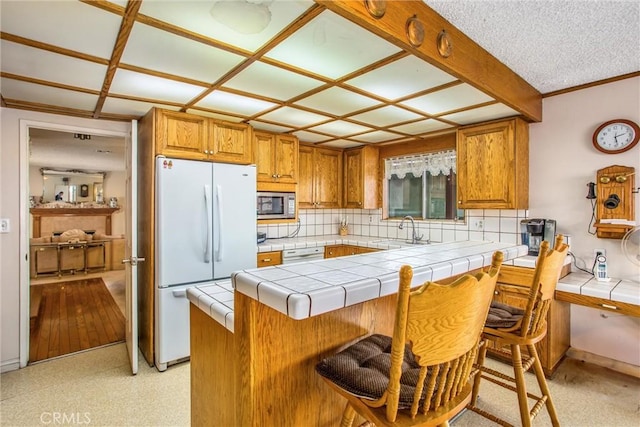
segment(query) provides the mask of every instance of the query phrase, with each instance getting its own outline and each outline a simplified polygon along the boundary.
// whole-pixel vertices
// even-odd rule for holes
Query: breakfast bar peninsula
[[[356,340],[373,333],[392,334],[400,266],[407,264],[413,267],[415,286],[429,280],[441,282],[489,266],[494,252],[503,251],[505,262],[527,254],[527,247],[508,243],[465,241],[425,245],[412,245],[359,255],[275,266],[236,272],[230,280],[189,288],[191,332],[191,425],[248,426],[319,426],[338,425],[345,402],[332,392],[315,371],[315,365],[323,358],[339,351]]]

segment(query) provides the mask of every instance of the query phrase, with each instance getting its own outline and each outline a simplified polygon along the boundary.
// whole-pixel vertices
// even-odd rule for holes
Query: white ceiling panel
[[[195,106],[245,115],[252,116],[258,113],[275,107],[277,105],[270,102],[234,94],[227,92],[216,90],[211,93],[198,102]]]
[[[415,135],[423,134],[429,132],[440,130],[452,127],[452,126],[446,123],[433,119],[429,119],[421,121],[393,127],[390,130],[394,130],[408,134]]]
[[[373,62],[384,58],[398,52],[398,48],[360,27],[329,11],[325,11],[273,49],[266,56],[311,72],[334,79],[341,77],[364,67]]]
[[[386,99],[393,100],[401,98],[417,92],[436,87],[456,80],[455,78],[436,68],[421,59],[414,56],[408,56],[345,82],[350,85],[375,94]]]
[[[360,141],[372,143],[376,143],[386,141],[402,138],[402,136],[391,132],[381,131],[375,131],[360,135],[354,136],[353,139]]]
[[[242,34],[233,30],[217,21],[209,13],[215,1],[144,0],[141,7],[140,13],[153,17],[203,35],[252,52],[257,50],[287,26],[314,3],[310,0],[277,0],[269,5],[271,12],[271,20],[266,29],[258,34]]]
[[[102,110],[104,113],[117,114],[121,114],[137,116],[144,116],[151,108],[156,107],[162,108],[164,109],[177,111],[179,108],[174,106],[158,104],[112,97],[106,97]]]
[[[333,87],[313,95],[300,100],[294,103],[303,106],[332,114],[340,116],[356,111],[378,105],[379,101],[355,93],[338,87]]]
[[[351,117],[355,120],[377,126],[387,126],[396,123],[404,122],[421,118],[422,116],[401,108],[394,106],[387,106],[353,116]]]
[[[310,130],[326,133],[339,136],[345,136],[365,132],[371,130],[367,127],[363,126],[353,123],[341,120],[338,120],[312,127]]]
[[[292,133],[298,137],[299,141],[303,142],[312,143],[317,143],[329,140],[331,138],[325,135],[321,135],[316,133],[305,131],[298,131]]]
[[[32,102],[87,111],[94,111],[99,96],[79,92],[51,87],[9,79],[2,78],[0,85],[2,89],[2,96],[6,99],[28,99]]]
[[[254,129],[259,130],[277,133],[285,133],[290,132],[293,128],[283,126],[275,125],[267,123],[256,121],[250,121],[249,123]]]
[[[242,123],[243,119],[237,116],[233,116],[199,109],[187,109],[186,112],[189,113],[209,117],[214,119],[237,123]]]
[[[2,40],[0,46],[0,59],[3,65],[2,71],[10,73],[61,84],[69,85],[86,89],[101,90],[106,73],[107,67],[103,65],[49,52],[43,52],[31,47]]]
[[[0,15],[2,31],[20,36],[107,59],[110,59],[121,22],[121,17],[114,14],[102,12],[98,8],[75,1],[48,1],[36,0],[34,1],[2,1],[2,11]]]
[[[310,126],[314,124],[328,120],[330,120],[330,117],[313,113],[290,107],[283,107],[263,115],[259,118],[269,121],[279,123],[293,127],[301,127]]]
[[[407,100],[401,103],[428,114],[433,115],[462,108],[467,106],[479,104],[492,101],[492,98],[480,91],[467,84],[462,84],[438,91],[419,97]]]
[[[348,140],[336,140],[328,142],[322,146],[337,148],[350,148],[365,145],[363,144]]]
[[[440,118],[464,125],[466,124],[477,123],[477,120],[484,121],[520,115],[518,112],[503,104],[494,104],[490,105],[444,116]]]
[[[260,62],[255,62],[224,84],[223,87],[228,87],[248,93],[252,93],[274,99],[285,101],[306,92],[323,84],[321,81],[314,79],[273,66]]]
[[[130,71],[119,69],[116,73],[109,92],[121,95],[127,95],[160,101],[161,100],[173,102],[186,103],[202,92],[205,88],[176,81]]]
[[[139,23],[135,23],[122,57],[121,62],[149,69],[210,83],[215,82],[226,73],[245,59],[245,57],[222,50],[182,37],[178,37],[167,32]],[[166,58],[171,58],[170,62]]]

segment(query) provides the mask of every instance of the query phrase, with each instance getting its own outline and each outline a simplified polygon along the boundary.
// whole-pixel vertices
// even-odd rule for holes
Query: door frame
[[[101,136],[125,138],[129,136],[131,128],[126,131],[116,131],[107,129],[47,122],[37,120],[21,119],[19,126],[19,140],[20,144],[19,153],[20,162],[19,177],[19,219],[20,234],[19,239],[19,247],[21,260],[19,268],[19,351],[19,368],[27,367],[29,356],[30,318],[29,320],[30,306],[29,239],[30,231],[29,194],[29,133],[31,128],[76,133],[83,133]],[[125,215],[131,213],[127,208]]]

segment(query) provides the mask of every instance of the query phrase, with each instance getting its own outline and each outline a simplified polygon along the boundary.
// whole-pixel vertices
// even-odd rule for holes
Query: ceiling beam
[[[135,22],[135,19],[141,5],[141,0],[129,0],[124,13],[118,35],[116,39],[103,84],[102,89],[92,117],[96,119],[100,117],[104,103],[108,94],[114,77],[118,67],[128,39]]]
[[[377,1],[386,5],[386,10],[382,18],[375,18],[366,10],[365,1],[341,0],[314,0],[330,10],[364,28],[480,90],[522,114],[525,119],[534,122],[542,122],[542,95],[527,82],[420,0],[398,1]],[[423,24],[424,42],[415,48],[409,41],[406,29],[408,19],[415,16]],[[452,42],[452,51],[449,57],[440,56],[437,44],[438,36],[444,29]]]

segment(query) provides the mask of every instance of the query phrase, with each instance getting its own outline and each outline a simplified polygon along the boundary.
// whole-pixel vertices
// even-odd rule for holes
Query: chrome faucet
[[[403,218],[399,226],[400,231],[401,230],[403,229],[405,220],[408,219],[411,221],[412,229],[412,239],[411,244],[415,244],[419,241],[425,236],[423,235],[417,236],[416,231],[414,218],[412,216],[408,215],[404,217]]]

